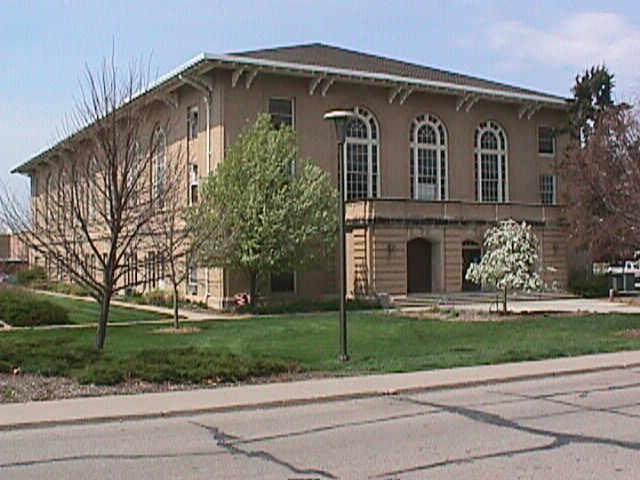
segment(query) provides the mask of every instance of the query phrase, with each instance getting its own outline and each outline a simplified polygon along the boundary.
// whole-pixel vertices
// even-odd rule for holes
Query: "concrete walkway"
[[[282,383],[217,388],[175,392],[81,398],[62,400],[0,405],[0,430],[47,424],[73,423],[164,416],[190,412],[221,411],[364,397],[502,382],[556,375],[564,375],[640,366],[640,351],[623,352],[547,360],[407,373],[321,379]]]
[[[509,311],[517,313],[528,312],[581,312],[604,313],[617,313],[640,314],[640,305],[630,305],[619,298],[612,301],[605,299],[593,299],[573,298],[570,299],[530,300],[524,301],[517,300],[513,301],[509,301],[507,306]],[[489,303],[473,303],[454,305],[450,308],[465,310],[489,311]]]
[[[250,315],[240,315],[231,313],[227,313],[208,311],[191,310],[187,308],[180,308],[179,313],[182,320],[192,322],[228,319],[238,319],[247,317]],[[118,300],[112,300],[110,305],[121,307],[173,316],[173,309],[169,308],[152,305],[144,305]],[[59,293],[42,290],[36,290],[37,293],[56,297],[60,297],[89,302],[95,302],[94,298]],[[171,323],[172,319],[156,321],[153,323]],[[123,322],[109,324],[114,325],[123,324]],[[142,322],[131,322],[131,324],[137,324]],[[141,323],[151,323],[147,321]]]

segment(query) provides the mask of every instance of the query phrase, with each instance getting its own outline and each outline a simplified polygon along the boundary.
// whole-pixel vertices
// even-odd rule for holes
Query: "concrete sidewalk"
[[[196,412],[208,412],[335,400],[458,387],[510,381],[556,375],[564,375],[640,366],[640,350],[616,353],[496,365],[469,367],[409,373],[321,379],[292,382],[161,393],[99,397],[90,397],[62,400],[0,405],[0,430],[39,425],[102,421],[129,418],[145,418]]]

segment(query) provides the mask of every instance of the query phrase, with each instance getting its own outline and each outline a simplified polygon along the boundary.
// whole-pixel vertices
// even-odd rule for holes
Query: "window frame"
[[[508,137],[504,128],[499,124],[492,120],[487,120],[480,123],[476,128],[474,134],[475,179],[476,185],[476,201],[482,203],[509,203],[509,172]],[[497,163],[497,200],[487,200],[484,198],[482,184],[483,178],[482,155],[495,155]],[[482,136],[488,132],[496,136],[497,146],[496,150],[482,147]]]
[[[538,144],[537,151],[538,155],[542,157],[555,157],[556,153],[556,139],[555,130],[553,127],[546,125],[537,125],[537,146]],[[540,131],[545,129],[551,132],[551,140],[552,152],[544,152],[540,151],[540,144],[541,138]]]
[[[555,174],[541,174],[539,177],[539,189],[540,201],[542,205],[551,206],[557,205],[557,178]],[[545,201],[545,195],[551,194],[551,202]],[[551,191],[546,190],[544,187],[548,185],[552,186],[551,187]],[[551,183],[549,184],[544,181],[550,179]]]
[[[410,129],[410,186],[411,198],[415,200],[430,201],[446,201],[449,197],[448,154],[448,137],[446,128],[443,122],[435,115],[427,113],[418,116],[413,120]],[[436,194],[434,199],[419,198],[418,185],[419,187],[419,151],[423,149],[429,151],[435,151],[436,155]],[[431,127],[437,135],[435,144],[425,143],[419,141],[419,132],[424,127]]]
[[[349,126],[351,122],[347,123],[346,135],[343,147],[342,175],[343,189],[345,200],[361,200],[369,198],[379,198],[381,189],[380,154],[380,128],[376,116],[370,111],[362,106],[356,106],[353,111],[357,120],[362,121],[365,125],[367,134],[366,138],[349,137]],[[367,156],[367,195],[364,197],[350,197],[348,186],[349,170],[347,169],[348,163],[349,145],[357,145],[366,146]],[[375,139],[372,131],[375,127]],[[374,187],[374,178],[375,180],[375,190]]]
[[[200,132],[199,123],[199,110],[198,105],[193,105],[187,108],[187,137],[188,141],[193,141],[197,140]],[[195,126],[195,132],[193,131]],[[195,122],[193,121],[195,117]]]
[[[272,123],[277,130],[282,125],[288,125],[295,130],[296,126],[296,112],[295,97],[287,97],[275,96],[273,97],[269,97],[267,101],[267,111],[271,118]],[[291,109],[291,121],[290,125],[287,123],[281,121],[277,123],[275,117],[280,117],[281,115],[276,112],[272,112],[271,107],[271,101],[285,101],[289,102]]]
[[[298,288],[297,275],[297,270],[292,271],[276,273],[271,272],[269,280],[270,280],[270,290],[272,294],[288,294],[297,293]],[[285,275],[290,273],[292,277],[292,290],[273,290],[273,279],[274,275]]]

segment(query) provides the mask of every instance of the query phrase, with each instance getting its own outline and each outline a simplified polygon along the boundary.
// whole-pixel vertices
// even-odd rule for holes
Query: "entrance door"
[[[431,292],[432,287],[431,270],[431,243],[425,239],[419,238],[407,242],[407,293],[426,293]]]
[[[463,259],[462,276],[463,274],[462,283],[462,291],[477,291],[481,289],[481,286],[475,283],[466,280],[466,274],[469,267],[472,263],[479,263],[481,259],[482,255],[481,249],[477,246],[470,246],[463,245],[462,254]]]

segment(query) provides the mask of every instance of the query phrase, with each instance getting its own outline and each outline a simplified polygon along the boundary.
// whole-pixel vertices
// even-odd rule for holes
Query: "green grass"
[[[196,325],[203,330],[192,334],[171,335],[152,333],[157,326],[146,325],[108,329],[106,351],[99,353],[93,349],[94,335],[93,329],[40,331],[17,331],[0,333],[0,363],[5,369],[20,366],[22,371],[73,377],[86,383],[116,383],[128,379],[159,381],[237,381],[252,377],[288,371],[307,371],[341,373],[396,372],[529,360],[640,348],[640,340],[617,335],[622,330],[640,328],[640,315],[593,315],[582,317],[534,316],[514,321],[461,323],[401,317],[380,312],[350,314],[349,319],[349,347],[351,361],[344,363],[337,360],[338,338],[337,314],[325,314],[288,316],[229,321],[213,321]]]
[[[42,294],[35,294],[40,298],[45,299],[57,305],[64,307],[68,311],[70,324],[80,324],[97,323],[99,318],[99,306],[97,302],[72,299],[63,297],[58,297]],[[131,321],[148,321],[169,318],[169,315],[167,315],[115,306],[111,306],[109,321],[113,323]]]

